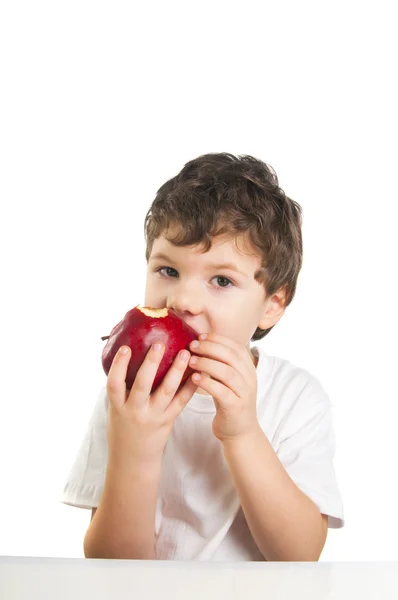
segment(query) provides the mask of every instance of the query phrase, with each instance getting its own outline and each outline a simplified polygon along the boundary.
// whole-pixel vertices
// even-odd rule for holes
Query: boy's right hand
[[[107,394],[109,401],[107,430],[109,453],[109,459],[115,461],[118,465],[131,462],[137,464],[157,462],[161,461],[163,452],[175,420],[198,388],[189,378],[179,390],[180,383],[190,357],[189,351],[185,350],[187,359],[183,360],[179,352],[163,380],[151,396],[150,391],[164,351],[164,345],[161,343],[161,350],[156,351],[153,344],[138,371],[131,390],[127,392],[125,380],[132,350],[124,345],[116,354],[107,377]],[[122,354],[121,349],[127,349],[127,354]]]

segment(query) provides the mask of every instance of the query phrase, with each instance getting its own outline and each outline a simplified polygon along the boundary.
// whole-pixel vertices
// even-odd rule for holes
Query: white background
[[[286,194],[301,203],[304,213],[304,262],[295,299],[271,334],[260,342],[267,352],[293,361],[318,377],[333,401],[337,452],[335,464],[345,509],[346,528],[330,532],[321,560],[398,560],[397,527],[396,339],[398,333],[396,304],[397,122],[395,2],[187,2],[2,1],[0,5],[1,283],[0,555],[81,557],[90,513],[61,504],[59,498],[105,376],[101,365],[102,337],[132,307],[143,301],[145,274],[143,219],[159,187],[198,154],[221,151],[257,156],[275,168]]]

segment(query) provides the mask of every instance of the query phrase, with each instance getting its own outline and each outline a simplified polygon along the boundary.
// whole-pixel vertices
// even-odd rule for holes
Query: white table
[[[123,599],[152,600],[287,600],[398,600],[398,562],[338,563],[333,562],[305,563],[243,563],[159,561],[138,561],[60,558],[0,557],[0,600],[35,600],[39,599],[70,600],[119,600]]]

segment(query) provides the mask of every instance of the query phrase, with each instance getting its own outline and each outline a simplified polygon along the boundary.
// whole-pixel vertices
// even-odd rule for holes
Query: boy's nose
[[[179,295],[168,298],[167,307],[173,309],[181,318],[185,319],[199,314],[202,310],[199,296],[194,297],[193,295]]]

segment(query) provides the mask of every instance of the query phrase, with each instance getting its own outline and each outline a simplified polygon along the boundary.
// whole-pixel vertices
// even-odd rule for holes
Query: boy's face
[[[276,323],[283,314],[283,295],[266,298],[264,285],[255,281],[254,276],[261,266],[259,253],[241,235],[238,239],[223,235],[212,239],[212,248],[206,253],[201,252],[204,246],[174,246],[161,234],[154,242],[148,262],[145,295],[145,305],[155,308],[167,307],[175,310],[184,321],[199,333],[212,333],[227,337],[243,345],[250,351],[249,342],[257,327],[267,329]],[[219,266],[227,263],[234,265],[240,272],[227,267]]]

